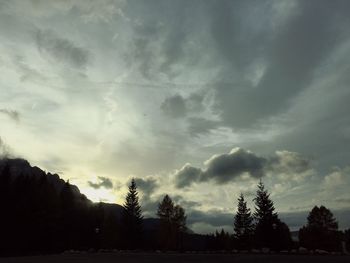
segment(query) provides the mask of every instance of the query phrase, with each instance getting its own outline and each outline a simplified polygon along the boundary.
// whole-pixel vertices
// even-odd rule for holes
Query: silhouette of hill
[[[29,176],[38,179],[43,176],[45,176],[50,184],[54,187],[57,192],[61,192],[66,182],[62,179],[56,174],[51,174],[50,172],[46,172],[36,166],[32,167],[27,160],[16,158],[14,159],[4,158],[0,160],[0,174],[7,165],[8,167],[8,171],[10,176],[13,180],[19,176]],[[76,185],[70,185],[71,189],[76,196],[81,195],[80,191]]]
[[[17,159],[2,158],[0,162],[0,198],[6,202],[3,208],[3,215],[0,219],[0,226],[8,229],[0,238],[0,255],[15,255],[58,252],[68,249],[87,249],[93,247],[122,247],[122,239],[116,238],[120,233],[122,214],[124,209],[122,205],[107,203],[94,203],[81,193],[78,187],[67,182],[60,178],[59,175],[46,172],[36,166],[32,167],[27,160],[16,158]],[[146,236],[155,236],[160,219],[153,218],[143,219],[143,229]],[[152,249],[156,241],[152,238],[145,238],[152,243]],[[97,236],[96,230],[100,231]]]

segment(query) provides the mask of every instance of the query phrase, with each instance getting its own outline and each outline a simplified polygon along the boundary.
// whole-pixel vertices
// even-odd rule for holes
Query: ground
[[[255,262],[262,263],[266,262],[271,263],[277,262],[290,263],[311,263],[315,262],[320,263],[342,263],[340,262],[349,263],[350,261],[350,256],[334,255],[263,255],[241,254],[165,254],[161,253],[157,254],[151,253],[88,253],[84,254],[67,254],[43,256],[8,258],[0,258],[0,262],[13,263],[42,263],[46,262],[55,263],[108,263],[112,262],[119,263],[139,263],[148,262],[152,263],[161,262],[189,262],[208,263],[212,262],[219,263],[233,262],[246,263]]]

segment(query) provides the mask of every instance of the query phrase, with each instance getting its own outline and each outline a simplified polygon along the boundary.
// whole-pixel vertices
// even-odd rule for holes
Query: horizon
[[[206,235],[214,234],[215,232],[223,230],[229,234],[233,234],[233,219],[237,213],[237,207],[231,209],[233,210],[223,212],[219,210],[211,210],[204,214],[192,207],[192,208],[187,216],[187,224],[190,230],[197,234]],[[280,219],[287,224],[291,232],[292,233],[299,232],[300,228],[307,224],[307,217],[313,207],[311,207],[307,210],[301,211],[292,211],[282,212],[276,211]],[[339,225],[339,230],[343,231],[349,228],[350,210],[348,209],[341,209],[335,210],[329,207]],[[32,168],[38,168],[42,171],[39,167],[31,165],[27,160],[20,158],[14,158],[10,156],[1,156],[0,162],[6,160],[14,161],[13,163],[19,170],[23,169],[23,162],[27,164]],[[148,213],[143,219],[157,219],[156,210],[161,200],[165,196],[159,196],[160,199],[153,204],[154,213]],[[95,205],[101,203],[109,205],[116,205],[120,207],[125,207],[125,199],[123,203],[119,203],[104,201],[96,201],[90,200]],[[252,213],[255,211],[255,206],[252,206],[255,200],[245,198],[246,201]],[[192,230],[193,226],[198,223],[202,223],[203,220],[207,225]],[[182,199],[180,201],[175,197],[174,201],[181,205],[191,202]],[[43,171],[45,176],[52,175],[57,175],[61,179],[60,175],[49,171]],[[142,212],[143,201],[141,197],[140,201],[141,207],[141,214]],[[66,182],[73,186],[76,186],[67,180]],[[137,183],[136,186],[137,191],[139,194],[138,188]],[[171,197],[171,194],[165,193]],[[323,206],[320,203],[318,207]],[[81,194],[85,194],[80,191]],[[207,226],[211,225],[211,227]]]
[[[316,205],[323,205],[332,210],[344,229],[350,227],[350,117],[349,113],[350,87],[348,59],[350,55],[350,1],[334,0],[291,1],[287,0],[243,1],[155,0],[151,1],[119,0],[83,1],[0,1],[0,86],[0,155],[23,159],[74,184],[92,201],[123,204],[130,178],[135,178],[139,191],[143,212],[146,217],[154,215],[158,202],[167,193],[195,219],[191,224],[193,232],[203,232],[223,228],[232,232],[232,224],[228,225],[229,215],[233,218],[239,194],[244,194],[251,209],[257,183],[262,179],[280,216],[291,213],[300,217],[282,218],[295,222],[307,221],[303,214]],[[211,217],[213,211],[219,216]]]

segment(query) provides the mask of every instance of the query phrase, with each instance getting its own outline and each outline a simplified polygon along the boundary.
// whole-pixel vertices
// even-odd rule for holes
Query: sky
[[[262,179],[269,192],[277,210],[292,228],[305,223],[307,213],[315,205],[325,205],[337,214],[341,227],[350,227],[350,118],[350,0],[310,0],[306,1],[286,0],[212,1],[198,0],[95,0],[57,1],[35,0],[0,1],[0,155],[25,158],[32,164],[59,175],[74,184],[93,201],[102,201],[122,204],[131,178],[136,179],[145,216],[154,216],[158,203],[166,193],[186,209],[189,225],[195,232],[206,233],[222,227],[232,232],[232,222],[239,194],[243,193],[252,209],[257,182]]]

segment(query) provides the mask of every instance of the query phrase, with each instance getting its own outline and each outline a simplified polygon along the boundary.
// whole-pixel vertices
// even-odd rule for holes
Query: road
[[[11,258],[0,258],[1,263],[47,263],[47,262],[54,263],[123,263],[151,263],[164,262],[177,263],[181,262],[216,263],[226,263],[230,262],[247,263],[283,263],[311,263],[315,262],[320,263],[350,263],[350,256],[336,255],[280,255],[246,254],[165,254],[161,253],[157,254],[153,253],[87,253],[85,254],[66,254],[42,256],[23,257]]]

